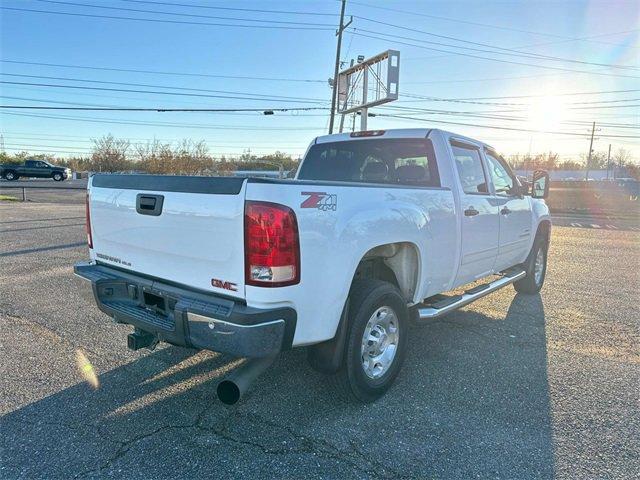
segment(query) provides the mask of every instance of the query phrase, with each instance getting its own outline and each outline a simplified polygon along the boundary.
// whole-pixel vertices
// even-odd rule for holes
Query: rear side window
[[[452,142],[451,144],[459,178],[464,192],[470,194],[484,194],[488,193],[488,185],[483,167],[479,149],[471,146],[455,142]]]
[[[307,153],[298,176],[302,180],[313,180],[392,184],[414,186],[440,186],[434,151],[430,140],[424,139],[367,139],[317,144],[312,146]]]

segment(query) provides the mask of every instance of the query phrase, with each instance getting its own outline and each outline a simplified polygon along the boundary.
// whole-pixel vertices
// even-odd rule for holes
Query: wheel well
[[[548,220],[542,220],[538,226],[537,232],[536,233],[536,237],[541,236],[546,239],[548,245],[549,241],[550,243],[551,226],[551,222]]]
[[[354,279],[373,278],[389,282],[398,287],[407,302],[412,302],[417,284],[419,259],[415,245],[407,242],[399,242],[377,246],[369,250],[359,262],[354,275]]]

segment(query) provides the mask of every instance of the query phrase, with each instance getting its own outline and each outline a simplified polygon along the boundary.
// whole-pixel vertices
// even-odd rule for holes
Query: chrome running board
[[[526,271],[519,269],[502,272],[502,277],[494,281],[476,286],[465,291],[462,295],[450,296],[438,295],[427,299],[418,306],[419,321],[423,321],[437,318],[469,304],[483,297],[515,282],[526,276]]]

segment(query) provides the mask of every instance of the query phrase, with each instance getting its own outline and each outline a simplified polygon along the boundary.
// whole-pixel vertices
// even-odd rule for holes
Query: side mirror
[[[532,192],[531,194],[532,198],[537,198],[542,199],[547,198],[549,193],[550,181],[548,172],[540,170],[534,172],[533,177],[532,188]]]

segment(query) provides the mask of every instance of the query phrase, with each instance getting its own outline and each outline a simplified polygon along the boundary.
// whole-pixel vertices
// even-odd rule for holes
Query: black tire
[[[523,265],[526,275],[523,279],[514,282],[514,287],[517,292],[528,294],[536,294],[541,290],[546,276],[548,244],[545,238],[541,235],[537,235],[533,245],[532,249]],[[536,280],[535,268],[537,259],[539,254],[542,255],[543,262],[541,275]]]
[[[64,178],[62,174],[63,173],[56,172],[52,174],[52,177],[54,181],[62,181]]]
[[[9,181],[15,181],[19,179],[19,175],[12,171],[8,171],[4,173],[4,178]]]
[[[392,284],[380,280],[364,279],[354,281],[350,292],[349,307],[349,328],[346,341],[344,359],[340,370],[333,377],[341,394],[351,400],[366,403],[374,401],[380,397],[389,389],[399,372],[405,357],[408,342],[409,324],[409,315],[406,302],[397,288]],[[378,371],[379,375],[374,378],[367,374],[363,365],[363,356],[362,352],[365,329],[376,311],[380,310],[378,318],[384,318],[385,308],[388,315],[390,311],[395,315],[395,320],[397,335],[395,354],[386,369]]]

